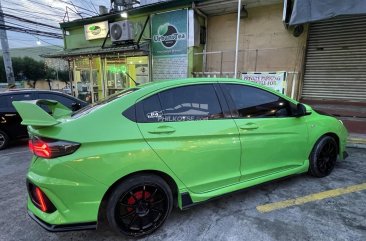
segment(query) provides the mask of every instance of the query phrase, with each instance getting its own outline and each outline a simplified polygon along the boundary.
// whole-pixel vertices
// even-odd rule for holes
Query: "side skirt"
[[[201,204],[235,193],[237,193],[261,186],[275,181],[284,180],[291,177],[299,175],[308,171],[309,166],[309,162],[307,160],[303,166],[278,173],[275,173],[267,176],[241,182],[222,188],[210,192],[198,194],[186,192],[181,194],[182,202],[182,210],[186,210],[196,205]]]

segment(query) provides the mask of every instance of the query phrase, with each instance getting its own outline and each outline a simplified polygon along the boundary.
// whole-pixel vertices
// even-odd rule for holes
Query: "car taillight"
[[[50,139],[48,138],[41,138],[36,136],[32,136],[28,143],[28,144],[30,151],[35,155],[44,158],[49,159],[67,155],[74,153],[80,146],[80,144],[78,143],[66,141]]]

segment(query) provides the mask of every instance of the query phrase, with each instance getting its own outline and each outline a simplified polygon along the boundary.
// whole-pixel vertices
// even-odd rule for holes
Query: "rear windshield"
[[[102,107],[110,102],[125,96],[139,89],[140,88],[130,88],[114,94],[102,100],[95,103],[89,105],[79,110],[74,112],[72,115],[72,117],[77,118],[81,116],[85,115],[93,111]]]

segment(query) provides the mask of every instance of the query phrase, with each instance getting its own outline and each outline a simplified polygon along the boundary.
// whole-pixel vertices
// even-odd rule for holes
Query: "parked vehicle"
[[[38,104],[44,104],[53,109],[52,116],[48,115],[33,102],[12,102],[23,119],[23,123],[29,125],[30,137],[29,146],[34,155],[27,177],[29,194],[28,205],[29,215],[48,231],[65,231],[85,229],[95,229],[101,220],[105,220],[118,232],[135,237],[150,234],[161,226],[175,206],[183,209],[221,195],[272,180],[295,174],[308,173],[316,177],[323,177],[331,174],[338,156],[341,161],[347,156],[345,150],[347,131],[341,122],[332,117],[319,114],[310,107],[267,88],[245,81],[230,79],[185,79],[152,83],[125,90],[104,101],[85,108],[73,114],[69,109],[58,103],[40,100]]]
[[[69,95],[54,91],[33,90],[27,89],[22,90],[14,89],[16,90],[11,90],[0,93],[0,150],[5,149],[8,145],[10,141],[18,140],[22,138],[28,137],[27,129],[25,125],[21,125],[21,119],[19,115],[13,106],[11,101],[14,101],[44,99],[56,100],[71,109],[76,110],[86,106],[87,103]],[[48,112],[50,111],[47,106],[41,106]]]

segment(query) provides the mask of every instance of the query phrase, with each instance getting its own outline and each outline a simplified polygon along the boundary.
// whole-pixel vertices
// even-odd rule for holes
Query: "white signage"
[[[248,81],[257,83],[273,89],[283,94],[285,93],[286,72],[259,72],[261,73],[253,72],[245,72],[247,73],[242,73],[242,79]]]
[[[102,22],[94,23],[92,24],[84,25],[85,36],[86,40],[90,40],[104,38],[107,36],[108,30],[108,21],[104,21]]]

